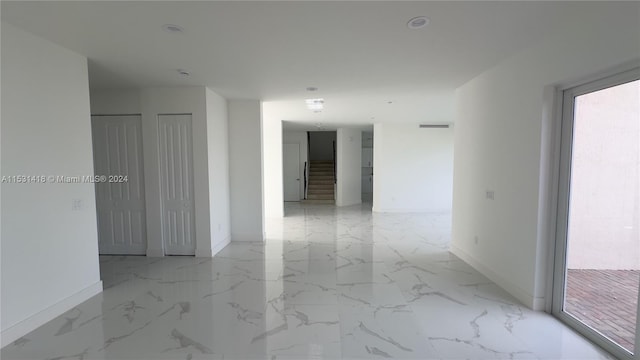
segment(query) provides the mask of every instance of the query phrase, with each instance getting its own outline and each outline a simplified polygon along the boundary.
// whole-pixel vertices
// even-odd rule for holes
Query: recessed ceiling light
[[[308,109],[313,111],[315,112],[319,112],[323,110],[324,104],[324,99],[320,98],[316,99],[306,99],[305,102]]]
[[[387,104],[393,104],[393,101],[387,101]]]
[[[316,91],[319,89],[316,87],[307,87],[306,90],[311,92]]]
[[[180,26],[172,24],[166,24],[162,26],[162,29],[168,32],[173,33],[181,33],[185,30]]]
[[[409,29],[418,29],[426,27],[430,22],[429,18],[425,16],[419,16],[413,18],[408,21],[407,25]]]
[[[182,69],[178,69],[177,72],[182,76],[189,76],[190,74],[190,72],[186,70]]]

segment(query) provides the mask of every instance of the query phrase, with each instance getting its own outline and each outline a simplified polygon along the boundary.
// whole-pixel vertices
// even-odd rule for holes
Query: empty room
[[[0,204],[0,358],[5,359],[419,359],[640,359],[640,1],[5,1],[0,2]]]

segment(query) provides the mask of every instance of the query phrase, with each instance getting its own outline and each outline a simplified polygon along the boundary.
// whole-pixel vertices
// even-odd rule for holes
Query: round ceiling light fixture
[[[168,32],[173,33],[182,33],[184,30],[181,26],[172,24],[166,24],[162,26],[162,29]]]
[[[177,69],[177,72],[182,76],[189,76],[190,74],[190,72],[186,70],[182,69]]]
[[[318,89],[317,87],[309,86],[311,87],[307,87],[306,90],[311,92],[319,90]]]
[[[410,29],[420,29],[425,27],[430,24],[430,20],[428,17],[424,16],[420,16],[410,19],[407,23],[407,27]]]

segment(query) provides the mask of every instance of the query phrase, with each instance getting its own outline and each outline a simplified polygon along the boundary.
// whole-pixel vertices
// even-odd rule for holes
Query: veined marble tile
[[[440,358],[431,344],[425,338],[415,320],[412,310],[406,305],[369,306],[355,305],[341,305],[340,310],[340,317],[342,337],[342,350],[344,358],[388,358],[411,359],[436,359]]]
[[[287,356],[303,359],[310,358],[337,359],[341,357],[340,323],[336,306],[316,305],[287,305],[283,308],[283,317],[268,321],[264,331],[259,331],[255,333],[249,346],[249,357],[260,356],[266,353],[272,356]]]
[[[393,283],[387,284],[365,284],[343,285],[338,285],[338,300],[340,304],[362,305],[373,306],[390,306],[403,305],[407,303],[397,285]]]
[[[326,244],[309,241],[307,242],[289,243],[285,243],[283,256],[285,261],[313,260],[326,261],[330,261],[335,259],[336,253],[335,245],[331,244]]]
[[[324,277],[305,276],[296,278],[288,278],[283,281],[283,288],[285,296],[285,300],[287,304],[332,305],[337,305],[337,292],[334,279],[332,284],[327,284],[331,280]]]
[[[149,359],[170,360],[219,359],[234,360],[368,359],[389,358],[412,359],[609,359],[606,353],[549,315],[531,311],[474,269],[447,251],[450,237],[451,218],[449,214],[372,214],[368,204],[341,208],[324,205],[304,205],[287,203],[285,219],[268,219],[270,237],[266,243],[232,243],[213,258],[114,256],[99,257],[104,291],[2,349],[0,355],[3,360],[19,359],[32,360]]]

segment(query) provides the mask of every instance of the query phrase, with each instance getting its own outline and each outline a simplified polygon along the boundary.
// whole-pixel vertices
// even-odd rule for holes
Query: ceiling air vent
[[[448,124],[421,124],[420,123],[419,128],[448,128],[451,126]]]

